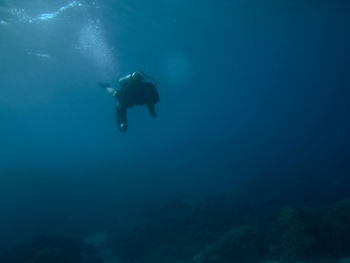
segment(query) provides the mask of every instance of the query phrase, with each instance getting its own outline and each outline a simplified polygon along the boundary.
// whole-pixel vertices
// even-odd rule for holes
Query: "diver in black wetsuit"
[[[127,117],[127,109],[134,106],[139,105],[147,105],[149,111],[152,116],[155,117],[157,116],[155,110],[155,104],[159,102],[159,95],[155,83],[147,81],[146,82],[147,78],[144,73],[140,72],[135,72],[119,79],[120,88],[116,90],[106,83],[99,83],[100,87],[105,88],[109,94],[116,98],[117,102],[116,106],[117,118],[118,127],[121,132],[126,132],[128,128]]]

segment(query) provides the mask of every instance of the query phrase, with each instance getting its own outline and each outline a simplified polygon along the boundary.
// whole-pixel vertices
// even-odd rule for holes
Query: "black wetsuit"
[[[117,120],[118,126],[121,131],[126,131],[128,127],[127,120],[127,109],[134,106],[139,105],[147,105],[150,113],[153,117],[156,117],[155,105],[159,100],[159,95],[157,90],[154,84],[150,82],[142,81],[137,81],[132,80],[122,83],[120,81],[120,89],[116,91],[115,97],[117,101]]]

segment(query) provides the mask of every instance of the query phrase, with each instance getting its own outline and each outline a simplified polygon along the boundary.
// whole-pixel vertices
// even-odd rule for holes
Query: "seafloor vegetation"
[[[258,199],[255,194],[242,194],[229,195],[206,198],[198,201],[173,200],[162,205],[151,209],[130,228],[119,231],[111,231],[105,238],[93,244],[74,238],[58,236],[40,236],[7,249],[3,249],[0,253],[0,262],[15,263],[108,263],[116,262],[133,263],[161,262],[168,263],[236,263],[275,262],[290,263],[295,262],[328,263],[339,262],[343,263],[350,262],[350,199],[332,200],[321,205],[317,202],[312,206],[300,201],[305,197],[299,196],[297,201],[262,196]]]

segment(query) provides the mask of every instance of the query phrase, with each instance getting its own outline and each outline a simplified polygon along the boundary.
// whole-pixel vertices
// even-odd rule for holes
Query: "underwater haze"
[[[0,212],[0,263],[136,263],[140,262],[199,263],[309,262],[350,262],[350,2],[345,0],[201,0],[0,0]],[[98,82],[110,82],[114,88],[118,88],[118,79],[135,71],[142,71],[156,79],[161,101],[156,106],[157,118],[151,118],[146,107],[137,106],[128,110],[129,131],[125,133],[119,131],[116,123],[115,100],[99,87]]]

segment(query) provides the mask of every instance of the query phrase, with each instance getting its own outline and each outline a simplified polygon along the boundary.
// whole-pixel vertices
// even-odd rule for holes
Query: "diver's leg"
[[[126,107],[121,105],[122,104],[118,104],[116,105],[117,121],[118,127],[120,131],[125,132],[126,132],[128,128],[127,121],[127,109]]]

